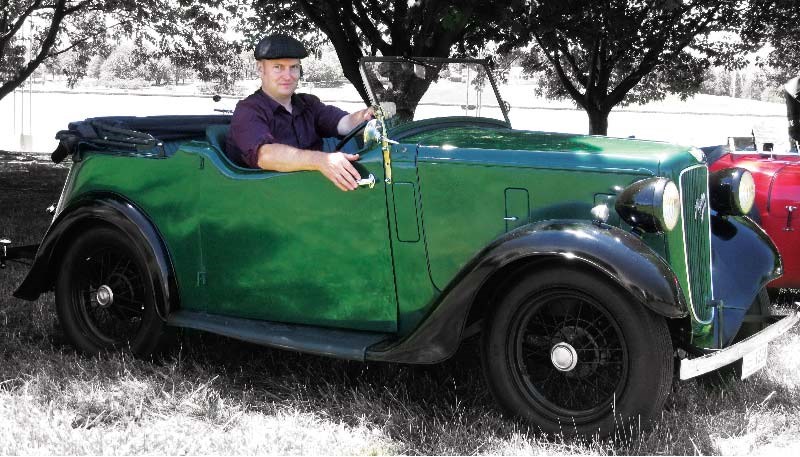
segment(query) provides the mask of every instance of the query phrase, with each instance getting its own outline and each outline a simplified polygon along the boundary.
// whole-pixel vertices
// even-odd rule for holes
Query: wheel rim
[[[624,390],[628,372],[627,349],[619,324],[598,301],[587,295],[573,290],[559,289],[537,294],[524,306],[509,336],[508,343],[516,381],[533,404],[538,406],[537,410],[555,419],[569,418],[577,423],[589,422],[607,414]]]
[[[104,346],[113,346],[123,344],[133,339],[141,327],[147,293],[144,272],[131,253],[119,246],[111,245],[101,245],[89,249],[77,258],[74,267],[72,303],[79,324],[85,334]]]

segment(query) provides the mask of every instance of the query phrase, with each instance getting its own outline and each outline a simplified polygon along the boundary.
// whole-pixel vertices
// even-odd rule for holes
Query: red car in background
[[[750,137],[751,146],[743,147],[739,138],[730,137],[728,145],[706,148],[710,172],[726,168],[737,167],[747,169],[752,175],[755,183],[756,193],[755,204],[749,215],[763,228],[776,244],[782,256],[784,272],[783,276],[771,282],[768,287],[773,288],[800,288],[800,155],[795,151],[780,154],[756,151],[755,144]]]
[[[781,254],[783,261],[784,275],[768,284],[769,289],[785,288],[800,289],[800,156],[798,149],[800,138],[800,77],[796,77],[787,83],[784,87],[789,125],[790,146],[788,151],[774,152],[771,143],[757,144],[754,137],[730,137],[726,145],[704,148],[711,172],[732,167],[746,168],[751,173],[755,183],[756,192],[755,203],[749,215],[762,227],[775,243]]]

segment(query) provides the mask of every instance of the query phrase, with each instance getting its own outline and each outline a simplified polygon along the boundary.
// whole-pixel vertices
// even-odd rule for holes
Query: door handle
[[[792,224],[793,214],[797,207],[798,206],[788,205],[786,206],[787,212],[787,216],[786,225],[783,230],[784,231],[794,231],[794,228],[792,228]]]
[[[361,188],[366,187],[370,189],[374,188],[376,181],[374,175],[370,173],[368,177],[357,180],[357,186]]]

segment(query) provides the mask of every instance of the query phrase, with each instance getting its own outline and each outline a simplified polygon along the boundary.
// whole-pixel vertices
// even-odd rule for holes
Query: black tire
[[[487,382],[494,397],[506,412],[526,419],[548,434],[608,436],[616,432],[627,436],[645,426],[660,413],[671,387],[673,372],[672,344],[665,320],[632,300],[614,286],[592,274],[568,268],[557,268],[530,276],[514,286],[505,296],[484,330],[482,361]],[[556,368],[550,352],[558,347],[562,356],[569,355],[577,360],[570,370],[562,357],[562,371]]]
[[[64,255],[57,279],[55,293],[57,313],[64,332],[71,343],[84,353],[95,354],[109,350],[126,349],[141,357],[149,356],[158,348],[166,326],[158,314],[156,301],[153,281],[143,252],[137,249],[137,244],[126,235],[117,230],[107,227],[94,227],[76,237]]]

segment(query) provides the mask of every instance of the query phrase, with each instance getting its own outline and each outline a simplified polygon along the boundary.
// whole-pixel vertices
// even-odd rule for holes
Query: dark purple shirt
[[[289,145],[303,149],[322,150],[323,138],[338,135],[337,126],[342,117],[348,113],[334,106],[324,104],[315,96],[308,94],[293,94],[291,100],[293,112],[289,113],[283,106],[259,89],[249,96],[238,102],[233,114],[226,146],[226,155],[238,165],[257,169],[258,149],[261,145],[274,143]]]

